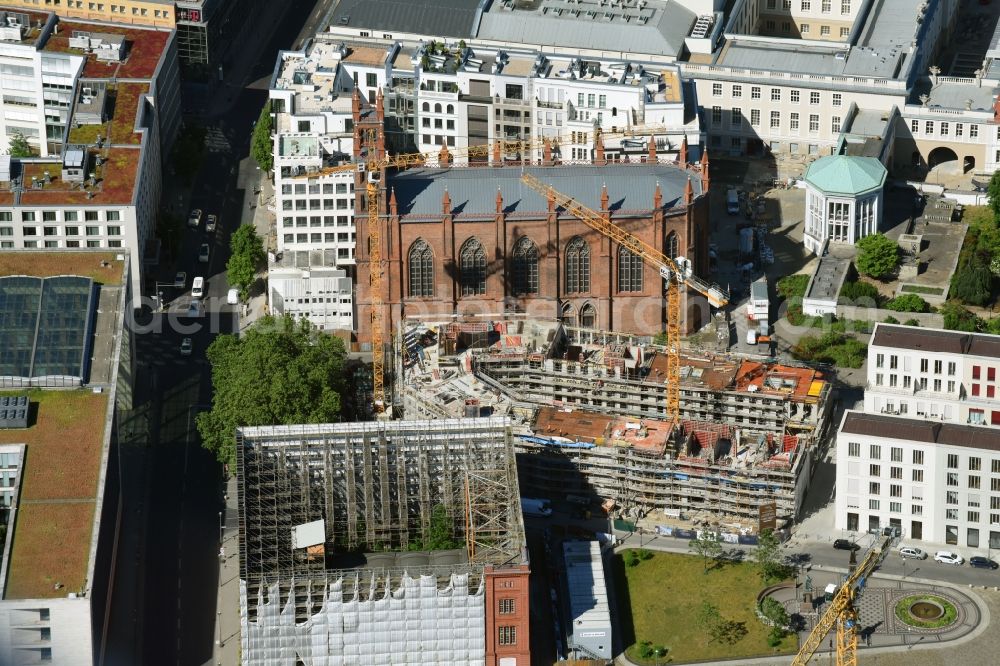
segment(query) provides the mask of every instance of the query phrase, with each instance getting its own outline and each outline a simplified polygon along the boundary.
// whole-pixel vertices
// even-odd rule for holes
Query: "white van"
[[[749,345],[757,345],[757,330],[750,327],[747,331],[746,343]]]
[[[727,212],[731,215],[739,214],[740,208],[739,196],[736,189],[729,189],[727,193]]]
[[[192,297],[197,298],[202,298],[204,291],[204,277],[199,277],[194,278],[192,289]]]

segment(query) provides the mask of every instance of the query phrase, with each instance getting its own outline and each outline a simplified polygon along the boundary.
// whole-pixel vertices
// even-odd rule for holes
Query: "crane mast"
[[[680,390],[680,285],[684,284],[703,294],[715,308],[728,304],[728,293],[693,276],[686,262],[673,259],[651,245],[607,220],[600,214],[567,195],[560,193],[531,174],[525,173],[520,177],[523,183],[545,197],[553,200],[555,204],[599,233],[623,246],[629,251],[656,266],[666,282],[667,320],[667,367],[666,390],[668,420],[674,423],[679,422],[680,414],[679,400]]]
[[[371,300],[372,361],[373,365],[373,402],[376,415],[386,413],[388,408],[384,385],[384,330],[383,311],[384,307],[382,277],[383,270],[382,260],[381,230],[378,177],[382,174],[380,169],[377,165],[374,170],[370,169],[365,173],[368,220],[368,242]],[[366,129],[364,136],[367,155],[375,155],[377,146],[376,129]]]

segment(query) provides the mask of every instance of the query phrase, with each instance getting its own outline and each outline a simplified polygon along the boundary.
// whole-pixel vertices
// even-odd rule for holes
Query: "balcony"
[[[536,101],[537,108],[548,109],[563,109],[564,105],[563,103],[554,102]]]

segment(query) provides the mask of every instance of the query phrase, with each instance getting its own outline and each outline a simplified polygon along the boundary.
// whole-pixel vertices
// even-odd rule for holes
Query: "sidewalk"
[[[270,254],[275,251],[276,241],[274,234],[276,216],[273,210],[275,197],[273,185],[268,175],[259,169],[251,157],[241,161],[237,187],[244,190],[244,201],[241,207],[243,224],[253,224],[258,235],[262,238],[266,252]],[[240,332],[244,331],[259,319],[269,313],[267,282],[267,267],[258,276],[266,287],[261,293],[251,296],[242,306],[240,317]]]
[[[239,553],[237,497],[236,477],[230,477],[226,483],[226,494],[225,513],[223,517],[223,537],[220,548],[219,589],[217,595],[217,616],[213,657],[213,662],[219,666],[227,666],[240,663],[240,604]]]

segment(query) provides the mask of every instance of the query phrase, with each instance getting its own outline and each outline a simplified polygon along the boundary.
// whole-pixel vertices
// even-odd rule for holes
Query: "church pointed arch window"
[[[530,238],[523,236],[514,245],[512,255],[511,285],[514,295],[530,295],[539,293],[539,275],[538,271],[539,253],[537,246]]]
[[[643,290],[643,261],[641,257],[633,253],[621,245],[618,252],[618,292],[639,292]]]
[[[586,242],[578,236],[570,240],[567,246],[565,258],[566,273],[565,280],[565,292],[570,293],[586,293],[590,291],[590,249]]]
[[[461,296],[481,295],[486,293],[486,255],[482,245],[477,238],[470,238],[462,244],[460,251],[460,280]]]
[[[433,296],[434,290],[434,278],[433,255],[431,248],[424,239],[419,239],[411,245],[408,255],[409,288],[408,292],[410,297],[426,297]]]

